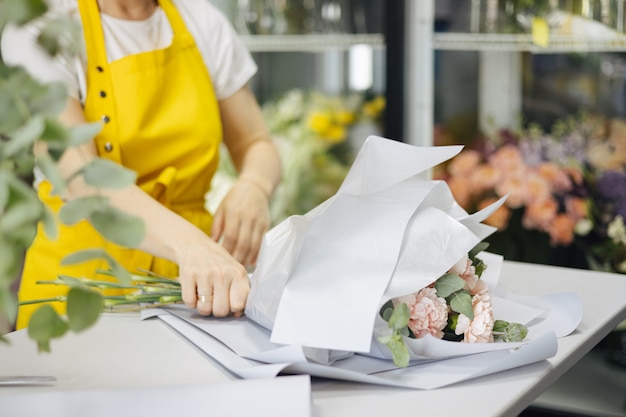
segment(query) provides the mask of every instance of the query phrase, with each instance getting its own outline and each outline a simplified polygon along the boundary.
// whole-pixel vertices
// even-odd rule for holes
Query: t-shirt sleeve
[[[227,18],[216,8],[208,3],[207,15],[202,27],[202,31],[205,37],[204,41],[207,47],[204,58],[210,73],[218,100],[227,98],[247,84],[257,71],[257,66],[247,48]]]
[[[22,66],[34,78],[42,83],[61,82],[67,86],[69,96],[79,99],[79,90],[75,59],[63,54],[52,57],[42,48],[38,45],[37,40],[43,21],[40,20],[20,27],[13,25],[8,25],[3,33],[0,46],[3,59],[7,65]]]

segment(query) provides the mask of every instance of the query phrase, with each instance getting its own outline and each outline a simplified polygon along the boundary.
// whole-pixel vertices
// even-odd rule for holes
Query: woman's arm
[[[125,212],[141,218],[145,224],[146,233],[139,248],[155,256],[170,260],[178,264],[183,300],[188,306],[198,309],[199,313],[225,316],[231,313],[238,315],[243,311],[249,290],[249,282],[245,268],[230,255],[228,251],[211,239],[203,232],[185,219],[163,206],[135,185],[121,190],[95,189],[88,185],[78,176],[68,184],[67,200],[97,193],[103,194],[109,197],[111,205]],[[94,143],[88,144],[67,150],[59,162],[59,168],[64,178],[69,178],[97,155]],[[74,126],[85,122],[81,105],[76,99],[70,98],[67,106],[60,116],[60,121],[69,126]],[[214,295],[213,303],[197,303],[197,293]]]
[[[216,212],[212,230],[212,237],[216,240],[223,239],[223,245],[234,257],[245,265],[255,264],[263,236],[270,226],[269,201],[281,178],[281,164],[278,152],[270,137],[260,108],[251,90],[246,85],[233,95],[219,102],[224,134],[224,142],[229,151],[239,175],[238,180],[222,202]]]

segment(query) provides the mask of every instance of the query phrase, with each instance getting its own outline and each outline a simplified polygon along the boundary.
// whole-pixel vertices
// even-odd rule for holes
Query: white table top
[[[576,332],[559,340],[558,354],[549,360],[434,390],[420,391],[335,381],[313,380],[313,415],[317,417],[378,416],[410,411],[425,416],[467,415],[474,416],[515,416],[523,410],[553,382],[579,360],[626,316],[626,277],[621,275],[510,262],[505,262],[500,280],[503,285],[520,294],[542,294],[573,291],[579,294],[584,308],[583,319]],[[81,389],[99,389],[205,383],[232,380],[232,376],[225,372],[204,354],[158,320],[141,321],[135,314],[105,314],[96,326],[79,335],[70,335],[51,342],[52,354],[37,354],[35,343],[28,339],[25,330],[9,333],[10,346],[0,344],[0,375],[54,375],[58,380],[54,385],[33,387],[0,387],[0,404],[3,396],[46,391]]]

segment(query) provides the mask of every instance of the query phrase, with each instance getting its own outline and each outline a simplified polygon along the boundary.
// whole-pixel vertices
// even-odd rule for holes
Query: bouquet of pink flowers
[[[521,324],[495,320],[488,286],[480,278],[487,265],[476,255],[489,245],[481,242],[465,257],[460,260],[446,273],[429,286],[422,288],[418,292],[390,300],[382,308],[380,314],[392,330],[393,333],[378,337],[378,341],[386,345],[392,354],[395,366],[406,367],[410,359],[410,354],[405,342],[405,337],[417,339],[430,335],[438,339],[471,343],[484,343],[499,340],[506,342],[520,342],[524,340],[528,332],[527,328]]]

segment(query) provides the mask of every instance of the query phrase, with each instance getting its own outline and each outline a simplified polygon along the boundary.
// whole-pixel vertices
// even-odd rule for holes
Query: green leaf
[[[95,123],[88,123],[77,126],[70,129],[69,134],[69,146],[77,146],[86,143],[90,141],[102,130],[103,125],[100,121]]]
[[[0,239],[0,279],[2,279],[6,282],[11,281],[17,276],[19,268],[21,265],[20,258],[21,260],[21,255],[20,251],[24,248],[19,248],[7,239]]]
[[[504,342],[519,342],[523,341],[526,337],[528,333],[527,327],[521,324],[517,323],[511,323],[501,320],[497,320],[494,322],[493,331],[494,337],[496,340],[500,340]]]
[[[86,183],[98,188],[105,188],[118,189],[127,187],[135,183],[136,177],[136,173],[112,161],[102,158],[98,158],[93,160],[83,168],[83,173]]]
[[[47,236],[52,240],[56,240],[58,236],[58,229],[56,220],[54,214],[47,206],[43,206],[43,215],[41,219],[43,226],[44,231]]]
[[[4,156],[8,158],[14,157],[18,152],[26,150],[31,151],[33,145],[41,136],[44,130],[44,119],[39,115],[34,115],[21,129],[11,136],[4,149]]]
[[[100,233],[107,239],[112,242],[125,247],[134,248],[138,247],[143,239],[145,228],[143,221],[139,218],[128,214],[111,206],[107,206],[101,210],[94,212],[89,216],[89,220],[96,230]]]
[[[106,259],[111,256],[103,249],[99,248],[92,248],[94,249],[89,249],[78,251],[64,257],[61,261],[61,265],[69,265],[78,264],[92,260],[101,259]]]
[[[398,330],[407,326],[410,318],[409,309],[406,303],[399,303],[394,309],[389,319],[388,324],[389,327],[395,330]]]
[[[472,261],[474,264],[474,258],[475,260],[477,254],[486,250],[490,245],[488,242],[479,242],[469,253],[469,257]]]
[[[44,122],[44,129],[40,138],[42,141],[46,142],[49,148],[55,150],[64,150],[68,147],[70,135],[69,130],[63,123],[56,119],[47,118]]]
[[[49,343],[51,339],[61,337],[67,332],[68,326],[67,324],[50,305],[46,304],[37,309],[30,318],[28,326],[28,333],[29,337],[37,342],[38,346],[39,352],[50,352],[50,347]]]
[[[68,293],[67,300],[67,315],[70,329],[76,332],[79,332],[93,325],[97,320],[102,310],[104,303],[103,297],[100,293],[87,288],[77,286],[73,286]]]
[[[470,294],[464,291],[460,291],[451,295],[449,301],[450,308],[454,311],[467,316],[471,320],[473,320],[474,316],[472,304],[472,298]]]
[[[435,287],[437,294],[437,296],[441,297],[446,298],[457,291],[461,290],[465,285],[465,281],[456,274],[448,273],[439,278],[435,283]]]
[[[46,177],[48,181],[52,184],[53,188],[52,195],[60,195],[65,193],[66,187],[66,183],[57,167],[57,166],[53,159],[47,154],[41,154],[36,160],[36,164],[41,170]]]
[[[6,169],[1,169],[0,172],[0,212],[3,212],[6,207],[8,203],[9,197],[9,188],[10,178],[14,178],[15,176],[10,170]]]
[[[34,19],[43,15],[48,9],[46,2],[43,0],[2,0],[0,3],[0,21],[3,25],[9,22],[22,25]]]
[[[393,363],[398,367],[403,368],[409,365],[410,355],[408,349],[405,344],[403,338],[399,335],[394,335],[391,339],[387,344],[388,348],[392,354],[393,358]]]
[[[59,214],[59,218],[64,224],[73,225],[82,220],[87,219],[95,212],[103,209],[108,203],[108,197],[95,195],[93,196],[82,197],[68,202],[61,207]]]
[[[47,19],[37,39],[39,44],[52,56],[62,52],[66,52],[70,55],[75,55],[80,52],[82,44],[82,33],[79,26],[75,20],[65,16],[61,16],[51,19]]]
[[[67,265],[76,264],[97,259],[104,259],[109,266],[113,275],[123,284],[128,285],[131,283],[131,275],[125,268],[103,249],[99,248],[94,248],[75,252],[67,256],[61,260],[61,265]]]

